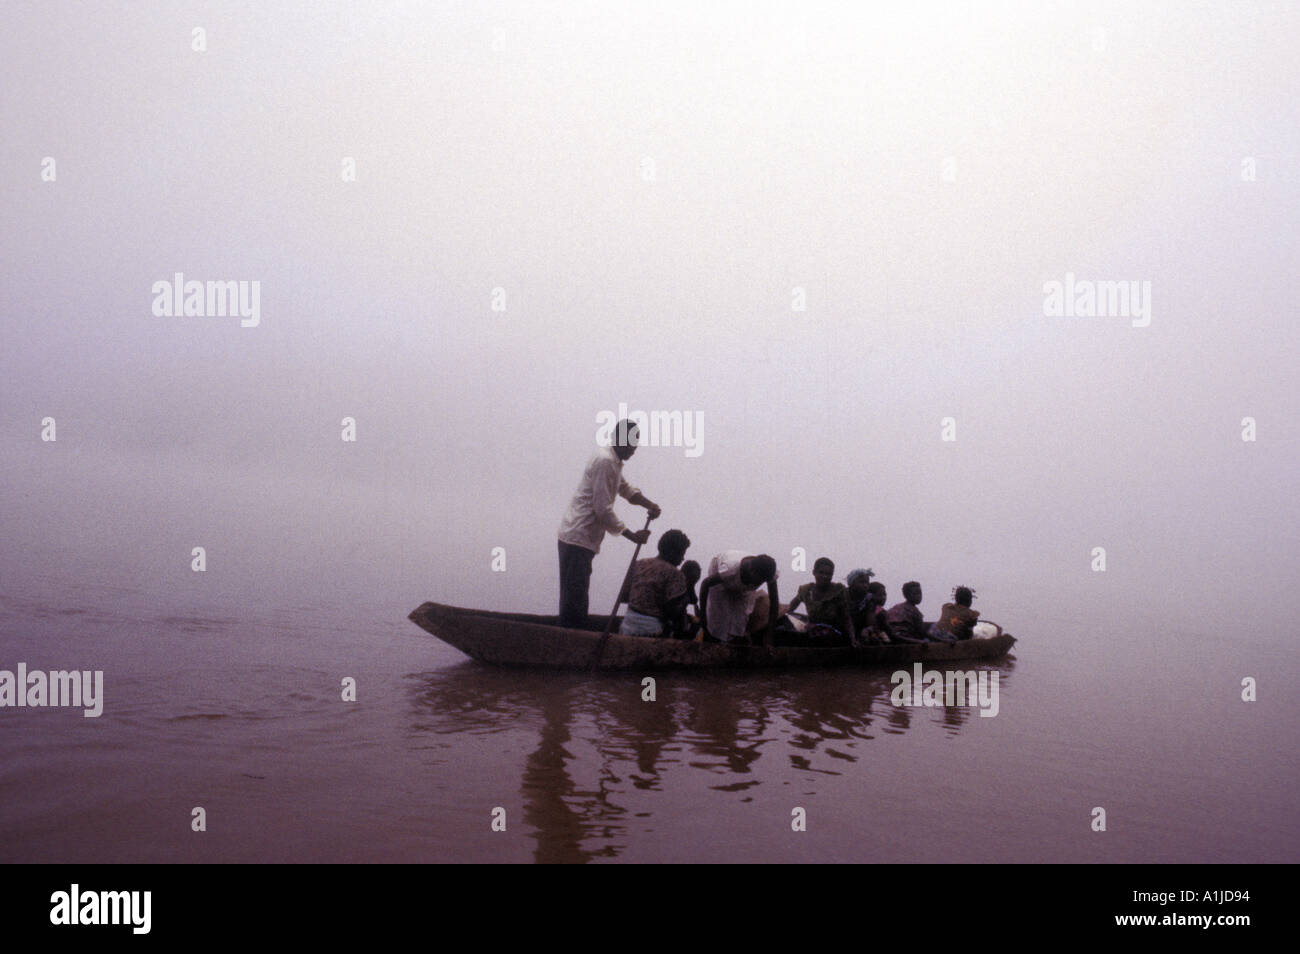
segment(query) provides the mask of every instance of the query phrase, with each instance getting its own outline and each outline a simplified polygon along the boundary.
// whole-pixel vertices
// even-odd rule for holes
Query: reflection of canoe
[[[1017,640],[1006,634],[989,638],[976,638],[954,643],[932,643],[874,646],[861,649],[746,646],[612,635],[605,646],[598,667],[603,670],[644,670],[698,668],[789,668],[880,664],[891,665],[935,661],[994,659],[1004,656]],[[585,669],[591,665],[607,617],[590,617],[588,630],[555,627],[555,617],[461,608],[426,602],[408,616],[420,627],[477,660],[499,665],[562,669]]]

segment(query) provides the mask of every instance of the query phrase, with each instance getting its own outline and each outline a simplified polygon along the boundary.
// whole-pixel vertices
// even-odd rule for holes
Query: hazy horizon
[[[777,556],[785,594],[811,575],[789,570],[792,548],[877,570],[895,600],[904,579],[921,579],[931,615],[957,583],[973,584],[987,613],[1014,630],[1024,602],[1078,613],[1103,600],[1159,622],[1153,641],[1186,629],[1281,645],[1296,560],[1295,314],[1286,288],[1297,253],[1297,9],[1257,5],[1019,5],[870,12],[788,5],[651,8],[512,4],[434,11],[414,2],[370,8],[308,4],[183,12],[161,3],[108,10],[56,3],[11,12],[3,47],[4,346],[0,374],[5,582],[66,577],[218,600],[366,599],[402,615],[421,599],[552,613],[556,597],[555,528],[593,445],[598,415],[619,407],[702,415],[703,451],[642,447],[625,474],[665,509],[654,530],[685,529],[697,561],[733,545]],[[152,286],[180,272],[197,281],[259,281],[261,318],[155,316]],[[1151,320],[1045,317],[1044,283],[1079,280],[1150,282]],[[592,609],[608,604],[633,547],[609,537],[596,561]],[[192,547],[207,548],[207,573],[190,571]],[[507,572],[491,572],[492,548],[506,548]],[[1090,568],[1095,546],[1106,547],[1107,572]],[[355,418],[357,441],[341,441],[342,418]],[[43,418],[57,420],[57,441],[41,441]],[[623,519],[639,527],[644,513],[620,501]]]

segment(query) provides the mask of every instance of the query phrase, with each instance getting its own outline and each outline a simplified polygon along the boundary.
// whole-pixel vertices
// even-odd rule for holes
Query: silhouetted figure
[[[966,640],[972,638],[974,624],[978,621],[979,613],[970,607],[975,594],[973,590],[965,586],[958,586],[953,593],[954,602],[943,604],[940,618],[932,627],[932,637],[946,641]]]
[[[650,538],[648,529],[633,531],[627,529],[614,510],[614,498],[620,496],[632,503],[646,508],[652,518],[659,516],[660,508],[622,478],[623,463],[635,453],[639,435],[637,425],[623,419],[616,426],[611,445],[599,448],[588,462],[559,528],[558,539],[560,590],[558,625],[571,628],[585,628],[588,621],[588,599],[592,562],[606,533],[621,535],[634,543],[643,544]]]
[[[914,643],[927,641],[928,627],[919,608],[922,598],[921,584],[916,581],[909,581],[902,586],[904,600],[889,609],[886,616],[891,633],[891,639],[896,642]]]
[[[875,608],[871,588],[871,578],[873,570],[859,568],[850,571],[846,576],[845,581],[847,585],[850,615],[854,628],[854,635],[858,636],[865,629],[869,629],[874,619]]]
[[[658,542],[658,556],[641,560],[634,565],[626,596],[627,607],[620,630],[621,635],[642,636],[668,636],[682,626],[682,618],[688,595],[688,585],[685,575],[678,569],[690,544],[689,538],[680,530],[672,529],[662,534]]]
[[[804,644],[811,646],[830,646],[849,645],[854,636],[854,628],[850,613],[848,590],[844,584],[833,582],[834,564],[829,558],[822,557],[815,560],[813,570],[814,582],[799,587],[786,612],[793,612],[801,603],[807,605],[808,628],[804,635]]]
[[[892,631],[884,608],[887,600],[887,590],[883,583],[874,581],[869,584],[869,609],[867,614],[869,621],[859,633],[859,642],[863,645],[869,645],[893,642]]]

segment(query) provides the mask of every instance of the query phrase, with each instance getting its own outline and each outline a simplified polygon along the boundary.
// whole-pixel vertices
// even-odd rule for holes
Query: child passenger
[[[940,618],[932,627],[931,637],[946,641],[966,640],[972,638],[974,625],[978,620],[980,613],[970,608],[975,592],[966,586],[959,586],[953,592],[954,601],[943,605]]]

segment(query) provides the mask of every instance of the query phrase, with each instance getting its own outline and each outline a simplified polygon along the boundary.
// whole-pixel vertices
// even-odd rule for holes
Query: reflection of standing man
[[[637,426],[625,419],[617,423],[611,445],[600,447],[588,462],[582,477],[559,527],[558,542],[560,577],[559,626],[584,629],[588,619],[588,596],[592,562],[605,533],[621,535],[634,543],[643,544],[650,538],[649,530],[630,531],[615,513],[613,506],[616,495],[645,508],[652,519],[659,516],[660,508],[622,478],[623,463],[635,453],[639,435]]]

